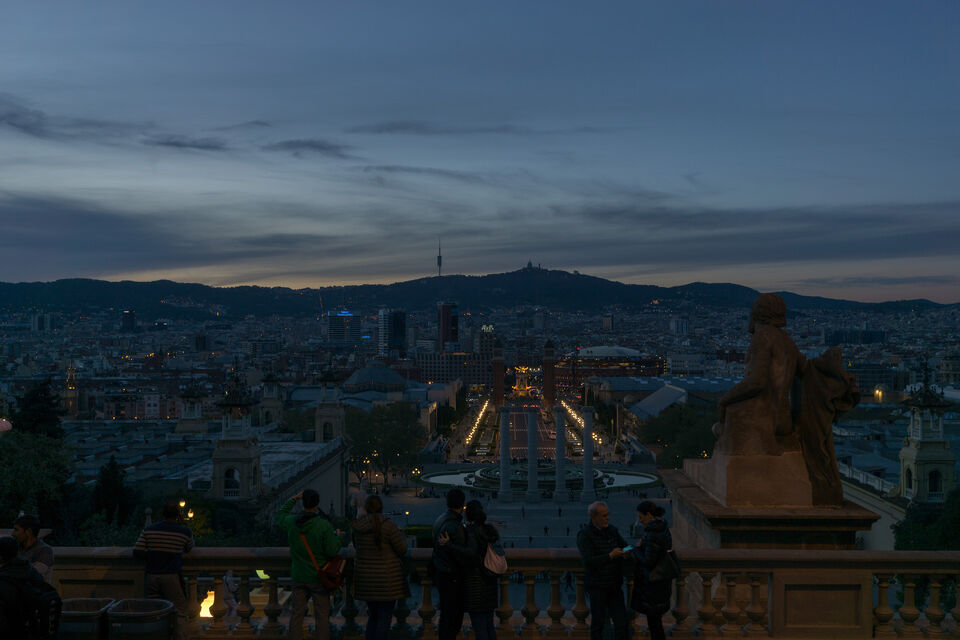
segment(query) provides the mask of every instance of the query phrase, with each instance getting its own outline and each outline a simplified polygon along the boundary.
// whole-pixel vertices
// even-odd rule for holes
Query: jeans
[[[646,612],[647,624],[651,640],[664,640],[666,638],[661,614],[654,612]]]
[[[620,585],[606,587],[595,587],[588,590],[589,603],[591,616],[590,631],[590,640],[602,640],[604,625],[607,619],[612,619],[613,623],[615,640],[627,640],[627,619],[623,593]]]
[[[469,613],[476,640],[497,640],[494,624],[494,612],[492,611],[470,611]]]
[[[392,616],[396,601],[366,601],[368,612],[368,619],[365,631],[365,640],[388,640],[390,632]]]
[[[293,583],[292,605],[288,635],[288,640],[301,640],[303,636],[303,624],[308,600],[312,599],[314,604],[315,618],[315,631],[314,636],[315,640],[330,640],[330,629],[329,620],[331,608],[330,599],[330,594],[320,582],[306,583]]]
[[[176,640],[186,640],[188,636],[189,612],[188,604],[184,593],[182,580],[179,574],[147,574],[147,598],[161,598],[170,601],[174,606],[177,612]]]
[[[464,596],[462,575],[437,571],[436,576],[436,583],[439,594],[439,601],[440,613],[438,627],[439,640],[455,640],[462,627],[464,611]]]

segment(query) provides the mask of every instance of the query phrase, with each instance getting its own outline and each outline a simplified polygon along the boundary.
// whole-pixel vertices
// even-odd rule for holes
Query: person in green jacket
[[[291,558],[291,576],[293,584],[293,599],[288,636],[289,640],[301,640],[303,633],[303,623],[308,599],[313,598],[315,614],[315,640],[330,640],[330,593],[319,581],[316,568],[305,546],[301,534],[302,532],[320,568],[341,549],[342,544],[339,535],[325,515],[319,511],[319,493],[312,489],[307,489],[288,500],[280,509],[276,518],[276,524],[287,532]],[[303,511],[299,514],[290,513],[299,499],[303,500]]]

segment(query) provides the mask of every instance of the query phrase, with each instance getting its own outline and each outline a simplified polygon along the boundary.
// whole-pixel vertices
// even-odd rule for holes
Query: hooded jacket
[[[24,605],[20,586],[30,583],[43,584],[43,578],[25,559],[18,557],[0,567],[0,638],[7,640],[27,640],[26,622],[23,617]]]
[[[645,612],[652,607],[660,608],[661,614],[668,609],[671,593],[671,580],[651,580],[651,573],[665,558],[667,551],[672,549],[672,538],[665,519],[658,517],[645,525],[641,537],[642,544],[631,552],[636,563],[635,567],[634,582],[635,586],[630,606],[635,610]]]
[[[356,562],[353,586],[355,599],[371,602],[387,602],[402,599],[408,594],[406,579],[402,569],[401,558],[407,551],[407,545],[403,534],[395,523],[381,514],[367,514],[351,523],[352,537],[356,552]],[[381,518],[380,547],[376,545],[375,524],[374,518]]]
[[[280,509],[276,517],[276,524],[287,532],[291,559],[291,579],[297,583],[318,583],[317,571],[303,543],[300,535],[301,531],[305,536],[319,567],[323,566],[329,558],[337,554],[342,545],[331,524],[324,516],[316,512],[303,512],[298,515],[290,513],[297,500],[290,499]]]

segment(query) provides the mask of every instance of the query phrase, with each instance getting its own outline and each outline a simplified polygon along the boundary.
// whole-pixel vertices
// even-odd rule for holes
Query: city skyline
[[[37,281],[75,277],[308,287],[401,281],[436,274],[436,238],[443,237],[444,274],[497,273],[532,263],[626,282],[670,286],[701,280],[865,301],[922,298],[949,303],[960,301],[960,184],[959,84],[960,48],[950,27],[960,16],[956,3],[720,4],[704,2],[519,5],[497,2],[454,7],[442,3],[337,5],[168,2],[144,7],[115,3],[7,7],[0,34],[0,201],[0,282]]]

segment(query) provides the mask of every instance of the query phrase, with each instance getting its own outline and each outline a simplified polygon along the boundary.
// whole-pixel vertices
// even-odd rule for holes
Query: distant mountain
[[[665,304],[699,305],[749,308],[759,291],[735,284],[698,282],[676,287],[626,284],[577,273],[528,267],[517,271],[481,276],[456,275],[425,278],[386,285],[338,286],[297,290],[281,287],[214,287],[168,281],[142,282],[113,282],[84,279],[73,279],[42,283],[0,283],[0,310],[92,311],[98,309],[133,309],[144,318],[223,315],[294,316],[315,315],[324,310],[339,308],[372,310],[380,306],[394,306],[412,310],[432,307],[438,300],[455,300],[464,309],[482,309],[537,305],[559,310],[597,310],[607,306],[642,307],[657,299]],[[890,311],[933,308],[943,306],[928,300],[864,303],[779,292],[791,310],[818,309]]]

